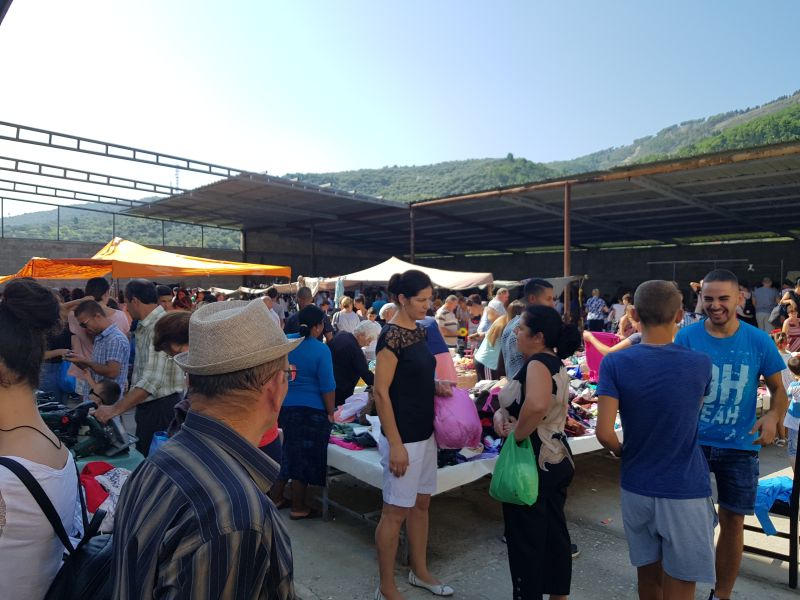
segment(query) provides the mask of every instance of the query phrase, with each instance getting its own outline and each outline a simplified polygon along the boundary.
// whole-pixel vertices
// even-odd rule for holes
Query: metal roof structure
[[[125,212],[132,215],[173,219],[201,224],[241,229],[245,231],[272,230],[290,236],[307,239],[313,228],[318,241],[358,244],[374,243],[388,236],[398,244],[388,244],[387,251],[408,252],[408,204],[277,177],[253,173],[242,173],[233,177],[151,203],[133,208]]]
[[[173,219],[200,224],[255,230],[274,230],[286,235],[307,239],[310,233],[320,242],[377,246],[389,253],[444,255],[486,253],[526,253],[561,247],[564,241],[565,194],[573,247],[686,245],[705,241],[762,237],[800,239],[800,143],[786,143],[641,165],[450,197],[418,201],[411,205],[259,174],[243,174],[146,205],[130,208],[129,214]]]

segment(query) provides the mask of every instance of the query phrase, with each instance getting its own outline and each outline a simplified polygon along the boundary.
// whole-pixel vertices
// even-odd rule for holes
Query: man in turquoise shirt
[[[708,319],[679,330],[674,342],[709,355],[712,360],[712,382],[700,414],[699,427],[699,440],[717,483],[720,530],[716,551],[716,584],[710,599],[729,599],[740,567],[743,548],[744,515],[753,514],[759,475],[758,450],[774,441],[778,423],[787,409],[788,403],[781,375],[785,365],[772,340],[766,333],[736,319],[736,306],[743,301],[736,275],[724,269],[711,271],[703,280],[701,296]],[[756,405],[758,381],[763,376],[771,393],[771,409],[756,420]]]

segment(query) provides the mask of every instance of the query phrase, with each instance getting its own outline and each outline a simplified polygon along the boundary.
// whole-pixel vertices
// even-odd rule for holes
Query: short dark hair
[[[648,326],[664,325],[673,322],[674,318],[682,303],[682,295],[672,282],[661,280],[650,280],[639,285],[635,291],[634,304],[640,320],[643,325]]]
[[[169,348],[169,344],[183,345],[189,343],[189,324],[191,313],[184,311],[174,311],[163,316],[155,323],[153,338],[153,346],[155,351],[160,352],[166,352]]]
[[[581,335],[577,327],[571,324],[565,324],[556,310],[552,307],[541,305],[533,305],[526,308],[521,317],[522,323],[534,334],[542,332],[545,346],[556,351],[557,356],[562,359],[572,356],[581,344]]]
[[[156,304],[158,300],[158,296],[155,284],[149,280],[141,279],[133,279],[126,285],[125,292],[126,301],[130,302],[134,297],[144,304]]]
[[[170,298],[173,294],[173,293],[172,289],[168,286],[164,285],[157,285],[156,288],[158,297],[166,296],[170,296]]]
[[[272,299],[274,299],[278,297],[278,291],[276,287],[272,286],[269,286],[266,291],[266,295]]]
[[[107,379],[96,384],[100,392],[95,392],[100,398],[103,404],[108,405],[114,404],[121,397],[121,389],[118,383],[113,380]]]
[[[299,288],[297,292],[297,298],[311,299],[313,296],[309,287],[304,286]]]
[[[738,286],[739,282],[738,278],[732,271],[725,269],[714,269],[703,278],[703,283],[718,282],[729,282]]]
[[[105,293],[109,292],[110,284],[104,277],[95,277],[88,280],[85,287],[85,292],[86,296],[90,296],[99,301]]]
[[[800,358],[792,356],[787,362],[787,366],[790,371],[795,375],[800,376]]]
[[[89,316],[105,316],[105,312],[99,303],[94,300],[84,300],[76,307],[74,312],[76,316],[84,315]]]
[[[525,300],[531,296],[539,296],[548,289],[553,289],[553,285],[545,279],[539,278],[532,278],[527,281],[524,287],[524,294]]]

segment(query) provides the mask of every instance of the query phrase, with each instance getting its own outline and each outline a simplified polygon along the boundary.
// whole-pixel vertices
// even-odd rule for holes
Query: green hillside
[[[800,91],[760,106],[727,112],[709,117],[686,121],[663,129],[654,135],[643,137],[628,145],[606,149],[567,161],[536,163],[510,155],[504,159],[478,159],[447,162],[433,165],[402,167],[398,166],[331,173],[294,173],[287,176],[319,185],[329,184],[335,188],[408,202],[415,200],[460,194],[537,181],[562,176],[604,170],[620,166],[779,142],[800,139]]]
[[[330,184],[335,189],[350,191],[406,202],[427,198],[459,194],[546,179],[557,176],[558,172],[542,164],[515,157],[509,153],[505,159],[477,159],[446,162],[432,165],[404,167],[393,166],[380,169],[366,169],[333,173],[293,173],[286,176],[318,185]]]

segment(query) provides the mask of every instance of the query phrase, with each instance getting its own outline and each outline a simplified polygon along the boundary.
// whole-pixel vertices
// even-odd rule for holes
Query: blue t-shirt
[[[295,380],[288,383],[288,390],[283,406],[294,407],[308,407],[321,410],[325,410],[322,394],[336,390],[331,352],[325,344],[316,339],[306,338],[302,343],[289,353],[288,357],[289,363],[295,366],[297,370]],[[299,334],[289,334],[287,338],[298,338]]]
[[[657,346],[641,343],[621,352],[607,354],[601,363],[597,395],[617,398],[624,436],[621,472],[621,487],[627,491],[645,496],[680,499],[701,498],[711,496],[709,467],[698,442],[698,415],[711,382],[712,363],[707,356],[674,344]]]
[[[699,434],[701,444],[713,447],[757,451],[761,448],[752,443],[759,435],[749,433],[755,424],[758,382],[761,375],[767,377],[784,370],[785,364],[769,335],[757,328],[740,321],[738,330],[734,335],[726,338],[715,338],[705,330],[705,321],[680,329],[675,339],[676,343],[708,355],[712,361],[712,384],[700,413]]]
[[[439,325],[434,317],[425,317],[425,318],[417,321],[417,323],[423,326],[427,332],[427,344],[432,355],[435,355],[445,353],[449,353],[448,347],[439,329]]]

